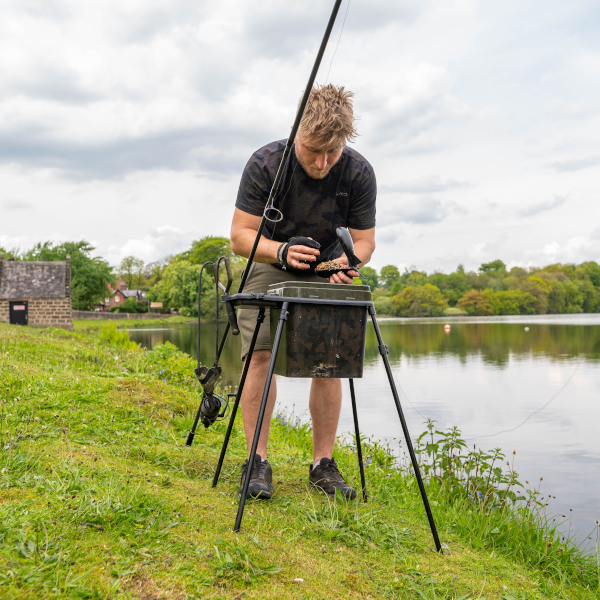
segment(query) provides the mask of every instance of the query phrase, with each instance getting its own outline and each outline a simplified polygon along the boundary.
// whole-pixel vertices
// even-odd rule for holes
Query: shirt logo
[[[335,195],[337,196],[341,196],[346,197],[348,196],[348,193],[344,192],[339,192]]]

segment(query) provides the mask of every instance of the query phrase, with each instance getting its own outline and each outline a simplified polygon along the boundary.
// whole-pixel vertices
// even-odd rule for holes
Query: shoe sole
[[[256,499],[267,500],[271,499],[271,495],[273,490],[271,487],[271,490],[259,490],[256,494],[252,494],[249,489],[246,499]],[[238,491],[238,495],[241,495],[243,489],[239,488]]]

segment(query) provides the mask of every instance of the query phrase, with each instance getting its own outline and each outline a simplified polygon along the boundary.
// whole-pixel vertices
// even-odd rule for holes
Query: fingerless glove
[[[291,237],[282,249],[281,245],[278,252],[278,258],[283,270],[293,270],[302,272],[304,271],[296,269],[287,263],[289,247],[301,245],[316,249],[320,249],[321,245],[316,241],[306,237],[300,236]]]

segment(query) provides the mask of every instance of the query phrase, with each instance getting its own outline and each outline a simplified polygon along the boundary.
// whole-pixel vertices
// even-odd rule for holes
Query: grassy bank
[[[191,359],[168,344],[147,352],[131,347],[125,333],[116,330],[106,335],[0,326],[0,598],[368,598],[477,599],[599,598],[597,564],[556,540],[540,541],[528,520],[524,524],[466,498],[450,497],[442,484],[430,485],[433,509],[445,550],[443,557],[435,552],[414,479],[393,467],[389,454],[375,443],[367,446],[369,503],[332,501],[307,488],[307,466],[311,460],[309,429],[281,416],[273,421],[270,458],[276,484],[272,502],[249,502],[240,534],[231,532],[237,507],[236,494],[245,447],[240,423],[236,425],[219,487],[211,490],[211,479],[225,428],[224,423],[199,432],[191,450],[183,444],[199,399]],[[357,480],[356,458],[350,447],[339,447],[335,456],[349,479]]]
[[[171,316],[173,317],[162,318],[158,317],[154,319],[124,319],[106,320],[84,319],[73,319],[73,326],[75,332],[88,332],[99,331],[109,323],[114,325],[119,329],[127,329],[142,328],[162,326],[177,324],[186,324],[197,321],[194,318],[181,316]]]

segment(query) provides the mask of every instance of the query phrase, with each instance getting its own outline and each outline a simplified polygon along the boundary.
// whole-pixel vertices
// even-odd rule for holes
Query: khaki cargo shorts
[[[301,281],[322,283],[328,281],[318,276],[311,270],[305,275],[292,274],[267,263],[253,263],[243,293],[266,293],[269,285],[289,281]],[[237,319],[242,338],[242,349],[241,358],[244,359],[248,353],[251,341],[256,325],[258,309],[237,307]],[[254,350],[271,350],[270,325],[270,310],[265,308],[265,321],[261,325]]]

